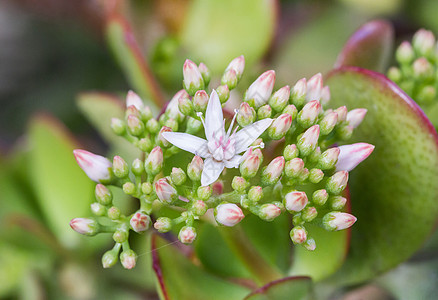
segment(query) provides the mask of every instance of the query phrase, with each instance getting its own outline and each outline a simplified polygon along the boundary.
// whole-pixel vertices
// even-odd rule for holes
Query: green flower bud
[[[304,104],[306,100],[306,95],[307,85],[306,80],[307,79],[303,78],[296,83],[291,92],[291,98],[292,104],[293,104],[297,107],[302,107]]]
[[[111,192],[107,187],[102,184],[97,184],[95,190],[95,196],[98,202],[103,205],[110,205],[112,202],[113,197]]]
[[[222,105],[224,103],[229,99],[230,93],[229,88],[225,85],[220,85],[216,90],[217,94]]]
[[[195,63],[188,59],[187,59],[184,64],[183,69],[183,75],[184,79],[183,82],[183,86],[188,93],[189,95],[193,96],[196,92],[198,90],[204,89],[205,86],[202,74],[201,73]]]
[[[237,191],[240,192],[242,192],[248,187],[249,183],[242,177],[235,176],[232,181],[232,188]]]
[[[349,125],[345,125],[347,126],[340,126],[337,130],[337,134],[339,138],[340,139],[345,141],[346,140],[350,139],[352,135],[354,129],[353,126]]]
[[[170,128],[172,131],[177,131],[178,129],[178,123],[175,119],[171,118],[167,119],[164,123],[164,124],[163,128],[166,127]]]
[[[299,156],[299,152],[295,144],[290,144],[285,147],[283,153],[285,159],[287,160],[291,160]]]
[[[200,121],[193,118],[189,117],[187,122],[186,133],[190,134],[194,134],[198,132],[202,127],[202,123]]]
[[[191,244],[196,238],[197,234],[196,233],[196,229],[193,227],[189,226],[185,226],[183,227],[182,227],[178,235],[178,238],[182,243],[187,244]]]
[[[151,150],[153,146],[152,141],[147,137],[140,139],[138,143],[138,147],[141,151],[146,152],[152,151]]]
[[[278,112],[280,112],[285,108],[288,103],[290,96],[290,87],[286,85],[287,86],[285,86],[281,88],[272,95],[268,102],[272,109],[273,109]]]
[[[258,214],[260,218],[264,220],[269,222],[274,220],[276,218],[281,214],[281,208],[274,204],[269,203],[267,204],[263,204],[260,208],[259,214]]]
[[[398,62],[402,64],[410,64],[413,60],[415,56],[413,49],[411,45],[408,41],[403,41],[397,49],[395,55]]]
[[[316,248],[316,243],[314,239],[312,238],[307,238],[306,242],[303,245],[306,249],[310,251],[314,251]]]
[[[198,69],[200,72],[202,76],[204,82],[204,86],[207,87],[210,82],[211,77],[210,72],[208,68],[204,63],[200,63],[198,67]]]
[[[238,80],[237,74],[235,70],[231,69],[226,71],[225,72],[221,79],[221,84],[224,85],[229,86],[227,87],[231,90],[235,88],[237,86]]]
[[[290,232],[290,236],[293,243],[296,244],[304,244],[307,239],[307,233],[304,227],[300,226],[295,226]]]
[[[144,163],[138,158],[133,161],[131,169],[134,174],[138,176],[141,176],[144,171]]]
[[[402,80],[403,76],[399,68],[395,67],[390,67],[387,73],[388,78],[396,83],[398,83]]]
[[[318,183],[324,178],[324,174],[322,170],[315,168],[314,168],[309,171],[309,181],[316,184],[317,183]]]
[[[129,249],[128,250],[124,250],[120,255],[120,260],[122,264],[122,266],[126,269],[130,269],[134,268],[136,264],[137,256],[135,252],[133,250]]]
[[[125,160],[119,156],[115,156],[113,160],[113,172],[116,177],[121,178],[125,178],[127,177],[129,173],[129,169],[127,164]]]
[[[239,125],[243,127],[247,126],[251,124],[255,121],[256,114],[254,108],[250,107],[248,103],[244,102],[242,102],[238,111],[236,119]]]
[[[184,171],[180,168],[177,168],[173,167],[170,175],[172,182],[173,183],[178,186],[178,185],[182,185],[186,180],[186,175]]]
[[[333,148],[327,149],[327,150],[323,152],[319,158],[318,163],[318,167],[323,170],[328,170],[334,168],[337,162],[340,151],[339,147],[335,147]]]
[[[189,178],[193,181],[200,181],[201,179],[202,172],[204,165],[204,163],[201,157],[197,156],[194,156],[192,160],[189,164],[187,168],[187,174]]]
[[[288,114],[292,117],[292,121],[293,119],[294,121],[297,116],[298,112],[297,113],[297,108],[293,105],[288,105],[283,109],[282,113],[284,114]]]
[[[157,120],[155,119],[151,119],[146,122],[146,129],[151,133],[156,133],[160,130],[160,126]]]
[[[170,218],[164,217],[159,217],[154,224],[154,228],[160,232],[163,233],[170,231],[172,228],[172,222]]]
[[[304,167],[304,161],[300,158],[293,158],[293,159],[286,162],[285,167],[285,173],[287,177],[291,178],[295,178],[299,177],[300,174]]]
[[[419,103],[426,104],[432,104],[436,97],[436,89],[435,87],[431,85],[427,85],[427,86],[422,87],[418,94],[417,99],[416,99]]]
[[[202,200],[207,200],[211,197],[212,193],[212,190],[210,186],[199,186],[197,190],[197,196]]]
[[[283,171],[285,164],[285,160],[283,156],[279,156],[271,161],[268,165],[268,166],[263,169],[262,176],[262,183],[266,185],[271,185],[276,183],[279,179]]]
[[[241,175],[245,178],[250,178],[254,177],[257,173],[261,163],[259,157],[254,154],[250,154],[240,165],[240,171]]]
[[[298,139],[297,146],[301,155],[303,156],[307,156],[311,154],[316,148],[318,142],[320,130],[319,129],[319,125],[314,125],[305,131]]]
[[[298,177],[298,180],[302,183],[304,183],[309,177],[310,172],[309,171],[307,168],[303,168]]]
[[[93,236],[100,232],[100,226],[98,222],[95,219],[91,218],[75,218],[70,221],[70,227],[75,231],[79,233],[84,235]]]
[[[343,209],[347,201],[347,199],[341,196],[332,196],[329,201],[330,203],[331,208],[334,210],[339,210]]]
[[[318,205],[323,206],[326,202],[328,198],[328,194],[326,190],[324,189],[319,189],[321,190],[317,190],[313,193],[312,198],[313,203],[317,204]]]
[[[318,214],[316,207],[308,206],[304,208],[304,209],[301,213],[301,215],[302,219],[306,222],[310,222],[314,220]]]
[[[268,133],[271,138],[276,140],[280,139],[286,135],[291,126],[292,122],[292,117],[288,114],[282,114],[274,120],[268,129]]]
[[[259,120],[271,117],[272,111],[271,107],[269,105],[265,105],[263,106],[262,106],[258,109],[257,114]]]
[[[136,192],[136,187],[134,183],[130,182],[127,182],[123,184],[122,188],[124,193],[128,195],[134,195]]]
[[[149,182],[144,182],[143,184],[142,182],[141,189],[142,193],[148,195],[152,193],[153,189],[152,184]]]
[[[139,136],[143,134],[144,132],[145,127],[142,121],[137,117],[133,115],[129,115],[127,119],[127,128],[129,133],[134,136]]]
[[[95,202],[96,203],[92,203],[90,207],[93,214],[97,216],[101,216],[106,215],[106,213],[107,211],[105,206],[99,203]]]
[[[102,264],[103,268],[110,268],[114,266],[118,260],[118,254],[120,247],[117,249],[113,249],[106,252],[105,253],[102,257]]]
[[[338,121],[338,114],[335,112],[329,112],[331,113],[326,114],[323,119],[319,122],[320,128],[320,134],[323,135],[327,135],[331,133],[335,127]]]
[[[116,230],[113,235],[113,240],[117,243],[121,243],[121,244],[127,241],[129,236],[129,233],[127,229],[125,228],[120,228]]]
[[[120,218],[121,214],[121,213],[120,209],[114,206],[110,207],[112,208],[109,208],[107,213],[109,218],[112,220],[116,220]]]
[[[303,127],[307,128],[315,124],[321,111],[321,105],[318,100],[313,100],[304,105],[303,109],[298,113],[297,120],[298,124]]]
[[[193,104],[191,100],[187,97],[180,97],[178,101],[178,107],[181,113],[188,116],[193,112]]]
[[[158,174],[161,170],[163,165],[163,159],[164,161],[162,149],[158,146],[156,146],[150,153],[147,158],[145,162],[145,169],[148,174],[154,175]]]
[[[193,202],[193,204],[191,210],[196,216],[203,216],[207,211],[208,207],[203,200],[197,200]],[[198,197],[200,193],[202,194],[206,194],[210,191],[206,190],[208,191],[203,190],[202,192],[198,187]],[[211,189],[210,192],[210,196],[209,196],[205,199],[208,199],[211,195]],[[210,188],[209,186],[208,188]]]
[[[250,201],[255,203],[259,201],[263,198],[263,191],[262,187],[258,186],[253,186],[249,189],[248,194],[248,198]]]
[[[340,193],[346,188],[348,181],[348,172],[346,171],[339,171],[329,178],[326,184],[326,190],[330,193],[335,195]]]
[[[193,98],[193,106],[195,110],[196,111],[205,113],[209,99],[209,97],[205,90],[200,90],[196,92]]]
[[[111,127],[113,131],[115,134],[120,136],[124,134],[126,131],[126,126],[124,122],[124,121],[121,120],[116,118],[112,118],[111,121]]]

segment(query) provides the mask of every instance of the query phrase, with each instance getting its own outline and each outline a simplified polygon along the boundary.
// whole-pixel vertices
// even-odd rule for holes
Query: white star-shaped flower
[[[237,132],[237,128],[231,133],[232,129],[236,115],[235,115],[231,124],[226,133],[224,126],[225,122],[219,98],[215,90],[213,90],[208,103],[204,122],[205,133],[207,140],[186,133],[174,132],[165,132],[161,135],[172,144],[181,149],[192,153],[205,159],[201,180],[202,187],[209,185],[218,179],[224,168],[236,168],[239,166],[242,156],[238,154],[249,149],[250,145],[269,127],[272,122],[270,118],[264,119],[245,127]]]

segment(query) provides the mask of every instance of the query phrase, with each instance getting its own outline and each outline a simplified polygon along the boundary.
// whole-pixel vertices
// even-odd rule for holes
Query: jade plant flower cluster
[[[112,267],[119,258],[125,268],[133,268],[136,263],[136,254],[130,247],[128,238],[132,231],[139,233],[154,229],[162,233],[172,231],[182,243],[190,244],[196,239],[198,221],[212,222],[218,226],[235,226],[249,214],[253,214],[266,221],[272,221],[284,212],[292,218],[292,227],[289,234],[293,243],[314,251],[317,243],[307,232],[305,224],[316,223],[330,231],[345,229],[353,225],[357,219],[344,210],[347,200],[343,192],[347,185],[349,172],[372,153],[374,146],[365,143],[337,146],[337,144],[349,139],[366,114],[365,108],[348,111],[345,106],[327,110],[330,98],[329,88],[324,86],[321,74],[317,74],[308,80],[304,78],[291,87],[287,85],[274,91],[275,71],[269,70],[260,75],[240,98],[229,101],[230,91],[236,88],[243,74],[245,62],[242,55],[230,63],[223,74],[220,86],[210,87],[210,72],[205,65],[186,60],[183,69],[183,89],[172,98],[161,115],[153,116],[152,112],[134,92],[130,91],[126,98],[126,113],[124,119],[113,119],[111,126],[115,134],[123,137],[141,150],[142,155],[130,162],[117,155],[111,160],[84,150],[74,150],[77,162],[89,177],[97,183],[95,192],[96,202],[90,205],[94,217],[73,219],[70,224],[75,231],[89,236],[108,231],[113,234],[114,248],[104,254],[102,261],[104,267]],[[138,199],[138,209],[127,216],[115,204],[110,186],[121,188],[124,193]],[[228,108],[237,102],[233,115]]]

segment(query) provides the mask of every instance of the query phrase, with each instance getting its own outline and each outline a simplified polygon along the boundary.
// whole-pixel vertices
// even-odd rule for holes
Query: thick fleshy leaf
[[[380,72],[384,72],[387,68],[391,58],[394,41],[394,31],[392,25],[388,21],[380,20],[374,20],[363,25],[349,38],[342,51],[339,55],[335,64],[335,68],[343,66],[356,66]]]
[[[256,290],[246,297],[245,296],[245,300],[259,300],[282,299],[291,299],[298,300],[313,299],[312,284],[312,280],[308,277],[286,277],[281,279],[271,282],[260,288]]]
[[[58,239],[64,246],[71,247],[77,246],[81,239],[80,235],[73,231],[69,225],[69,221],[73,218],[80,216],[87,216],[89,213],[89,206],[93,199],[93,190],[94,184],[79,167],[76,162],[73,155],[73,149],[77,148],[76,143],[70,138],[69,134],[58,121],[46,115],[41,115],[34,118],[30,123],[29,134],[31,151],[29,156],[29,170],[38,203],[49,226]]]
[[[184,24],[180,33],[180,36],[183,47],[196,59],[203,62],[211,69],[213,73],[219,73],[226,67],[231,60],[243,54],[245,58],[247,65],[251,65],[259,59],[267,49],[272,39],[274,31],[277,16],[276,11],[276,1],[272,0],[245,0],[241,1],[227,0],[220,1],[210,0],[196,0],[191,2],[188,8]]]
[[[109,46],[135,92],[139,94],[148,105],[156,112],[165,105],[165,100],[156,81],[153,76],[148,65],[143,56],[130,26],[126,19],[122,15],[114,14],[109,17],[106,26],[106,33]]]
[[[395,266],[410,257],[423,243],[433,230],[438,213],[438,138],[435,129],[415,102],[411,99],[392,82],[379,73],[355,67],[345,67],[332,72],[327,79],[332,95],[332,107],[346,105],[349,109],[365,107],[369,111],[362,124],[356,128],[351,142],[367,142],[376,146],[374,152],[350,174],[350,188],[352,212],[358,219],[352,230],[350,251],[346,261],[334,279],[346,283],[357,283],[368,279]]]
[[[250,292],[247,288],[237,285],[214,276],[197,267],[173,246],[163,239],[157,236],[152,236],[152,247],[153,265],[156,276],[159,293],[161,299],[192,299],[233,300],[241,299]]]

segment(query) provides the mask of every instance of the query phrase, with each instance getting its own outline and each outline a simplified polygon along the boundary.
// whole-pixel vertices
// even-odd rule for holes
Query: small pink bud
[[[145,214],[140,212],[136,212],[132,217],[130,221],[130,224],[133,230],[137,232],[141,232],[146,231],[149,227],[149,226],[151,219],[148,215]]]
[[[422,57],[420,57],[414,61],[413,66],[414,75],[417,77],[424,77],[431,76],[433,73],[433,68],[431,64],[426,58]]]
[[[166,178],[162,178],[158,180],[157,180],[155,184],[155,189],[157,196],[158,197],[160,201],[170,203],[177,198],[177,193],[175,189],[172,185],[170,185]]]
[[[299,176],[304,167],[304,161],[300,158],[294,158],[291,160],[286,162],[285,169],[285,173],[287,177],[294,178]]]
[[[196,232],[195,228],[190,226],[184,226],[180,231],[178,237],[178,238],[182,243],[187,244],[191,244],[195,240],[197,235]]]
[[[338,123],[346,120],[348,111],[346,107],[347,106],[342,106],[338,108],[334,111],[338,114]]]
[[[318,141],[320,132],[319,125],[313,125],[313,126],[306,130],[299,140],[298,141],[297,146],[301,155],[306,156],[312,153],[316,148]]]
[[[202,75],[197,66],[194,62],[188,59],[186,59],[186,60],[183,67],[183,73],[184,81],[183,79],[184,86],[186,90],[190,95],[194,95],[196,91],[204,88],[204,81]]]
[[[243,73],[245,66],[245,60],[243,55],[240,56],[235,58],[234,58],[227,67],[225,71],[225,73],[230,70],[234,70],[236,74],[238,79],[240,79]]]
[[[225,204],[221,204],[216,207],[215,212],[215,217],[218,223],[222,224],[222,225],[231,227],[239,223],[244,217],[244,215],[242,211],[236,204],[226,203]]]
[[[271,138],[274,139],[279,139],[285,136],[290,128],[292,123],[292,116],[289,114],[285,113],[276,118],[272,123],[268,129],[268,133]]]
[[[350,123],[348,124],[354,128],[355,128],[360,125],[364,118],[367,112],[367,109],[360,108],[358,109],[354,109],[348,112],[347,115],[346,120]]]
[[[318,167],[324,170],[327,170],[333,168],[337,162],[340,153],[340,149],[338,147],[334,147],[328,149],[322,153],[318,160]]]
[[[336,170],[350,171],[354,169],[357,165],[367,158],[374,150],[375,146],[370,144],[364,143],[355,143],[355,144],[340,146],[339,149],[340,151],[337,163],[336,164]]]
[[[314,239],[312,238],[308,238],[304,244],[303,245],[306,249],[310,251],[314,251],[316,248],[316,243]]]
[[[211,185],[212,189],[212,194],[215,195],[219,195],[223,194],[224,187],[224,183],[221,181],[216,181]]]
[[[200,90],[196,92],[193,98],[193,104],[195,111],[201,112],[205,112],[209,99],[209,97],[205,90]]]
[[[201,62],[198,67],[199,70],[201,74],[204,81],[204,86],[208,86],[209,83],[211,78],[210,74],[210,70],[208,68],[205,64]]]
[[[246,102],[242,102],[238,111],[237,117],[236,118],[239,125],[243,127],[247,126],[251,124],[255,121],[256,113],[254,109]]]
[[[276,182],[277,182],[283,171],[285,164],[285,160],[283,156],[279,156],[279,157],[273,159],[264,170],[262,174],[262,179],[264,183],[268,184],[272,184]]]
[[[96,155],[90,152],[83,150],[77,149],[73,151],[73,152],[77,162],[82,169],[87,175],[90,179],[96,182],[101,182],[105,183],[111,179],[111,173],[110,171],[112,167],[112,163],[106,158],[102,156]]]
[[[290,192],[285,196],[284,200],[284,204],[286,209],[291,212],[298,212],[304,209],[308,202],[308,200],[307,196],[305,192],[297,191],[292,191],[294,192]]]
[[[252,104],[256,107],[260,107],[266,103],[271,95],[273,88],[275,80],[275,71],[269,70],[260,75],[251,85],[245,93],[244,100]]]
[[[133,269],[136,265],[137,256],[135,252],[133,250],[129,249],[124,251],[120,254],[120,260],[122,264],[125,269]]]
[[[321,104],[316,100],[312,100],[306,104],[298,114],[298,122],[304,127],[309,127],[315,123],[321,110]]]
[[[322,105],[323,105],[327,104],[330,100],[331,97],[330,90],[329,86],[324,86],[321,93],[321,97],[320,101]]]
[[[329,178],[326,184],[326,190],[333,194],[338,194],[343,191],[346,187],[348,182],[348,179],[349,175],[347,171],[339,171]]]
[[[276,205],[272,204],[265,204],[261,206],[259,216],[263,219],[267,221],[271,221],[278,217],[281,213],[281,209]]]
[[[422,55],[426,55],[430,53],[433,49],[435,45],[435,37],[433,33],[431,31],[423,29],[420,29],[414,34],[413,39],[413,45],[416,50]]]
[[[293,103],[297,105],[301,104],[303,100],[305,100],[307,88],[307,85],[306,78],[301,78],[303,79],[298,80],[296,84],[294,86],[292,90],[292,95]]]
[[[327,135],[333,130],[337,123],[338,119],[338,115],[336,112],[332,111],[332,112],[327,113],[324,117],[320,122],[320,129],[321,135]]]
[[[119,156],[115,156],[113,159],[113,171],[116,177],[123,178],[127,177],[129,172],[129,168],[125,160]]]
[[[188,177],[193,181],[197,181],[201,180],[201,177],[204,166],[204,163],[201,157],[195,155],[192,160],[190,164],[188,165],[187,170]]]
[[[291,229],[290,234],[291,239],[294,244],[301,244],[307,241],[307,234],[306,230],[302,227],[301,226],[297,226]]]
[[[326,230],[335,231],[342,230],[350,227],[356,222],[357,218],[354,216],[350,214],[341,212],[331,212],[326,214],[323,218],[323,224]]]
[[[323,87],[323,82],[322,75],[323,74],[319,73],[309,79],[307,83],[306,100],[309,101],[315,100],[320,101],[322,91]]]
[[[405,64],[412,63],[410,62],[414,59],[415,55],[414,51],[411,45],[408,41],[403,41],[397,49],[396,52],[396,59],[401,63]]]
[[[144,104],[142,100],[136,93],[131,90],[130,90],[127,95],[126,100],[126,107],[134,106],[138,111],[140,111],[144,109]]]
[[[169,147],[171,145],[169,141],[163,137],[162,133],[165,132],[172,132],[172,129],[170,127],[164,126],[163,126],[159,132],[158,137],[158,139],[160,143],[163,147]]]
[[[159,173],[162,167],[164,159],[162,149],[158,146],[156,146],[156,147],[152,149],[145,162],[145,168],[146,172],[150,174],[155,175]]]
[[[263,196],[263,190],[261,186],[253,186],[249,189],[248,194],[248,199],[253,202],[257,202],[260,201]]]
[[[85,235],[92,236],[96,235],[99,231],[99,225],[96,220],[89,218],[75,218],[70,221],[70,227],[75,231],[81,234]]]
[[[288,103],[290,96],[290,86],[286,85],[275,92],[272,96],[269,101],[269,105],[276,111],[280,112],[285,108]]]
[[[179,99],[182,98],[189,98],[189,97],[188,93],[184,90],[180,90],[172,98],[167,106],[165,113],[168,117],[178,121],[183,119],[184,115],[180,112],[179,107]]]
[[[251,155],[250,155],[241,163],[240,167],[240,171],[243,177],[250,178],[255,176],[256,175],[261,163],[260,159],[257,155],[253,154]]]

